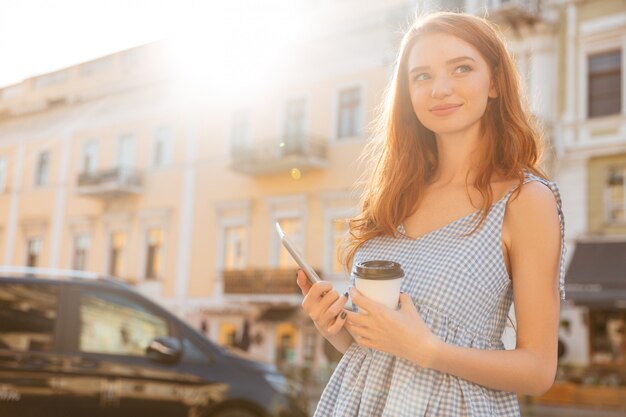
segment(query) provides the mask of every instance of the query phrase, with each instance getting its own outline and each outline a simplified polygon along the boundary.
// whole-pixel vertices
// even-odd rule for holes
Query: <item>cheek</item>
[[[424,95],[422,91],[418,90],[411,91],[411,101],[413,110],[415,114],[422,124],[424,124],[424,116],[428,116],[428,111],[426,107],[427,99]]]

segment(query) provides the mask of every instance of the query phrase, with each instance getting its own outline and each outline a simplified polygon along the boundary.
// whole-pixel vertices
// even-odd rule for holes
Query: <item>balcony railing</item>
[[[231,152],[232,160],[231,168],[238,172],[249,175],[256,175],[273,174],[290,171],[295,168],[302,172],[307,170],[326,167],[327,163],[327,141],[321,138],[310,135],[303,135],[297,137],[264,141],[246,145],[234,145]]]
[[[296,268],[288,268],[284,269],[261,269],[229,270],[223,271],[224,291],[224,295],[288,295],[301,294],[295,278]]]
[[[517,26],[521,23],[532,24],[541,19],[541,13],[544,0],[488,0],[489,18],[499,23],[507,23],[513,26]]]
[[[77,182],[77,190],[78,194],[91,196],[106,199],[137,194],[141,194],[143,187],[143,179],[140,172],[131,168],[118,167],[112,169],[104,170],[92,173],[88,172],[84,172],[79,174]]]

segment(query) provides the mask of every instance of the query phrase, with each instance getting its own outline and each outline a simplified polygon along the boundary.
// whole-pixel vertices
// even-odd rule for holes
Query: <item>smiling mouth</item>
[[[431,108],[430,107],[430,111],[441,111],[448,110],[454,108],[460,107],[462,105],[458,104],[447,104],[445,105],[438,105]]]
[[[433,115],[441,117],[450,115],[456,112],[462,105],[460,104],[458,105],[439,105],[434,107],[430,109],[430,111]]]

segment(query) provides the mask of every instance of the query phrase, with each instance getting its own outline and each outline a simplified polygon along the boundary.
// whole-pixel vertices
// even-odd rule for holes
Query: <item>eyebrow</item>
[[[447,61],[446,62],[447,65],[462,61],[469,60],[476,62],[472,57],[466,56],[462,56],[460,57],[454,58]],[[418,71],[424,70],[430,68],[429,66],[419,66],[413,68],[408,72],[412,73]]]

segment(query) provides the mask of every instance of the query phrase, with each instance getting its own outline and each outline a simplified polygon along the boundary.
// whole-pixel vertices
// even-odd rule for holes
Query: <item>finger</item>
[[[311,286],[303,300],[302,305],[306,312],[310,312],[315,305],[317,304],[324,294],[332,290],[332,284],[327,281],[321,281]]]
[[[347,292],[346,292],[331,304],[325,312],[323,312],[320,318],[320,325],[327,327],[334,323],[338,316],[340,316],[347,300]]]
[[[339,299],[339,295],[336,290],[332,290],[327,293],[323,295],[321,299],[311,308],[311,312],[309,313],[312,319],[321,325],[328,325],[330,316],[327,313],[328,310],[333,303]],[[326,319],[326,323],[322,322]]]
[[[346,312],[343,312],[337,316],[335,321],[327,330],[329,334],[334,335],[338,333],[344,325],[346,321],[347,317],[347,316]]]
[[[399,300],[400,308],[401,311],[405,311],[416,310],[416,308],[411,297],[407,294],[401,292]]]
[[[363,295],[360,291],[353,287],[350,291],[350,296],[352,299],[353,304],[357,304],[359,308],[365,309],[369,312],[375,311],[383,307],[379,304]]]
[[[366,327],[369,322],[369,318],[368,316],[361,313],[357,313],[350,311],[346,310],[347,318],[347,319],[351,324],[356,325],[362,327]]]
[[[301,290],[304,296],[308,293],[312,286],[305,273],[300,269],[298,269],[296,273],[297,283]]]
[[[348,320],[347,320],[344,325],[350,332],[353,336],[363,337],[367,338],[370,334],[369,329],[359,326],[355,325]]]

